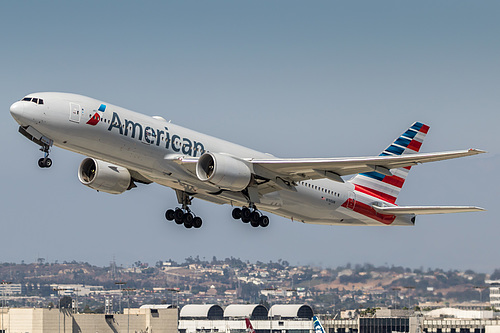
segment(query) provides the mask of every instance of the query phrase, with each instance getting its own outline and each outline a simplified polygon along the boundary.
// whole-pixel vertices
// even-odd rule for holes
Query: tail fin
[[[350,182],[356,186],[356,190],[374,196],[391,203],[395,203],[411,167],[405,167],[391,170],[392,176],[385,175],[378,172],[361,173],[352,178]],[[383,151],[379,156],[387,156],[409,154],[418,152],[430,127],[420,122],[415,122],[412,126]]]
[[[249,319],[250,318],[245,318],[246,326],[247,327],[246,332],[249,333],[255,333],[255,331]]]
[[[325,331],[322,325],[319,320],[316,316],[313,316],[313,320],[314,330],[315,333],[325,333]]]

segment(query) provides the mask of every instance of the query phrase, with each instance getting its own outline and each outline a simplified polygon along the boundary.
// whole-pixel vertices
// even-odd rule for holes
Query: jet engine
[[[202,155],[199,159],[196,166],[196,173],[198,178],[202,181],[208,182],[222,189],[234,191],[240,191],[245,189],[250,183],[252,173],[250,167],[242,160],[226,155],[208,152]]]
[[[106,192],[112,194],[120,194],[133,187],[134,187],[131,175],[127,169],[119,166],[116,166],[106,162],[91,158],[86,158],[81,163],[78,170],[78,177],[81,183],[95,190]]]

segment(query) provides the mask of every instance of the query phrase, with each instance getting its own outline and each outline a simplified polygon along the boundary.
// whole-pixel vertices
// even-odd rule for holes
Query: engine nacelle
[[[252,173],[248,165],[243,161],[233,157],[221,154],[208,152],[202,155],[199,159],[196,166],[196,173],[198,178],[202,181],[208,182],[222,189],[225,189],[233,191],[240,191],[245,189],[250,183]]]
[[[112,194],[121,194],[131,187],[132,181],[131,175],[127,169],[119,166],[116,166],[106,162],[91,158],[86,158],[81,163],[78,170],[78,177],[81,183],[95,190],[106,192]]]

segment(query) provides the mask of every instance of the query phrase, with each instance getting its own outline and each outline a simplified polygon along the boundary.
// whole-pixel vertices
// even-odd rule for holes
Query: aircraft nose
[[[14,103],[13,103],[10,108],[10,112],[12,116],[15,120],[19,122],[21,119],[23,115],[24,109],[24,103],[22,103],[19,101]]]

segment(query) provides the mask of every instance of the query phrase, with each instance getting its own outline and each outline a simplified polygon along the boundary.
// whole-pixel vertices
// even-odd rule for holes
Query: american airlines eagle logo
[[[94,126],[98,124],[101,118],[100,114],[97,112],[94,113],[94,114],[89,120],[86,124],[88,124]],[[102,104],[101,104],[97,111],[104,112],[106,108],[106,105]]]

